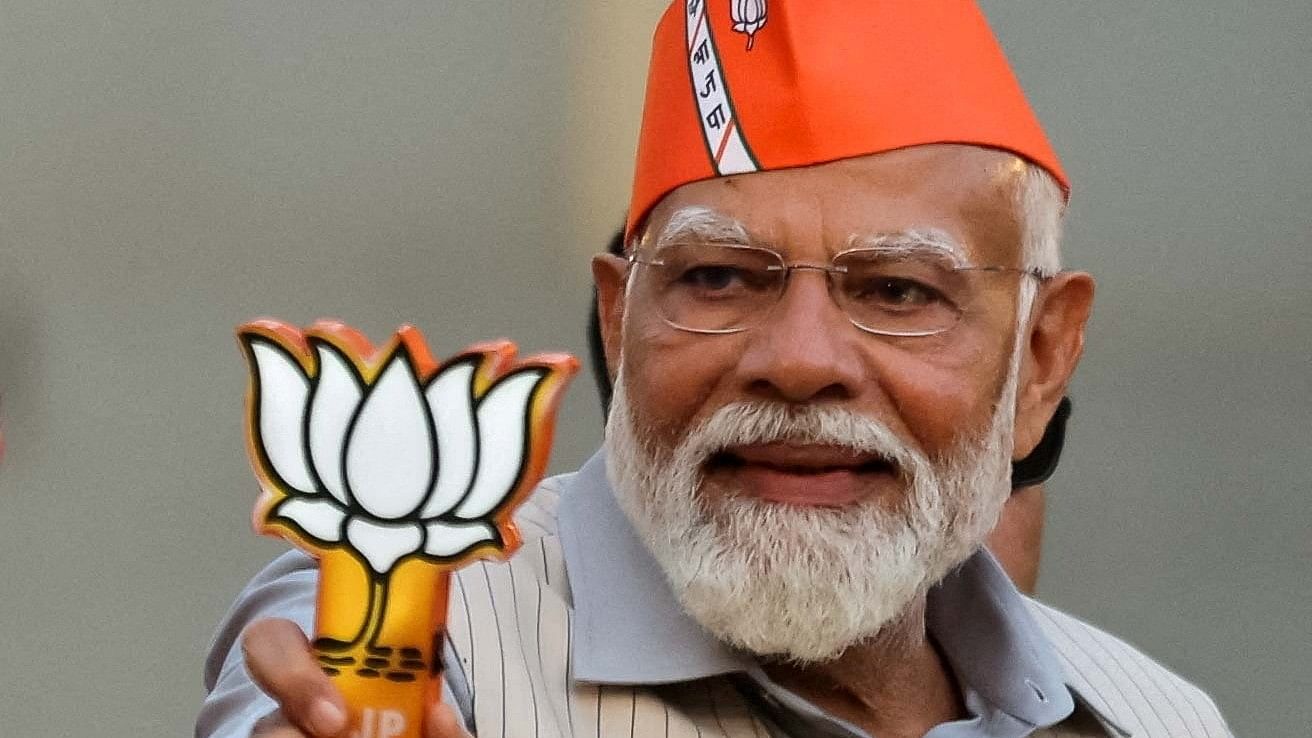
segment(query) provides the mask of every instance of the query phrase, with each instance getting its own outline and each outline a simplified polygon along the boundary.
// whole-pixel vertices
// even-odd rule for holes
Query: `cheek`
[[[918,344],[891,347],[893,355],[883,362],[887,368],[880,374],[884,391],[895,407],[896,412],[918,444],[928,455],[937,456],[953,451],[965,434],[978,435],[992,419],[995,401],[1006,378],[1007,354],[999,351],[997,343],[980,340],[963,340],[958,336],[951,345],[933,346]]]
[[[679,438],[703,414],[724,378],[730,374],[736,353],[731,346],[737,340],[732,336],[702,336],[675,330],[661,322],[638,319],[627,325],[623,343],[623,372],[632,412],[640,427],[662,441],[671,442]]]

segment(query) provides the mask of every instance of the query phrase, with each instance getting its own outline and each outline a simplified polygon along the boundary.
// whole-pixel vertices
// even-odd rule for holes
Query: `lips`
[[[840,507],[886,492],[897,483],[897,468],[892,461],[879,455],[834,446],[773,443],[733,447],[712,456],[707,465],[708,476],[727,482],[738,492],[771,502],[801,506]]]

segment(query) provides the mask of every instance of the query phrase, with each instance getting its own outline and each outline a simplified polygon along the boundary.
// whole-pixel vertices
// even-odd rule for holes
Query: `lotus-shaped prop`
[[[408,555],[447,565],[471,553],[502,551],[518,543],[508,515],[513,502],[531,490],[543,471],[551,436],[550,420],[564,382],[575,366],[574,359],[552,354],[514,363],[515,348],[509,342],[483,343],[440,365],[432,359],[417,328],[403,327],[386,347],[376,352],[360,334],[341,324],[322,322],[303,332],[275,321],[260,321],[243,327],[239,335],[252,369],[248,430],[252,456],[266,491],[254,521],[261,531],[288,534],[309,548],[348,550],[358,555],[375,575],[385,575]]]
[[[387,345],[376,350],[361,334],[337,322],[319,322],[305,330],[265,319],[239,327],[238,337],[250,367],[247,420],[248,449],[263,491],[253,516],[257,531],[285,537],[320,559],[314,646],[320,665],[347,699],[353,734],[413,738],[421,737],[424,707],[438,689],[450,571],[475,557],[508,554],[520,544],[511,518],[514,508],[531,492],[545,470],[556,406],[578,363],[567,355],[540,355],[516,362],[514,345],[505,341],[477,345],[441,364],[432,358],[418,330],[403,326]]]

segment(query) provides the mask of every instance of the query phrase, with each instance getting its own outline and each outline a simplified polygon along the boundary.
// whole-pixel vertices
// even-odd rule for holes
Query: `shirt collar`
[[[1055,649],[1043,634],[1020,593],[992,555],[982,548],[930,590],[926,608],[926,626],[939,643],[958,680],[1001,710],[1035,725],[1052,725],[1066,718],[1074,710],[1074,703]]]
[[[611,684],[650,684],[680,682],[751,670],[755,661],[718,641],[681,609],[658,565],[619,508],[607,476],[604,452],[598,452],[566,483],[558,511],[559,530],[574,607],[572,655],[575,680]],[[1036,726],[1054,725],[1072,714],[1074,702],[1055,651],[1026,606],[1025,601],[990,553],[981,550],[931,590],[927,607],[927,626],[941,646],[958,679],[999,709]]]
[[[558,510],[559,533],[574,606],[574,622],[572,646],[573,673],[577,680],[612,684],[665,683],[687,681],[746,670],[752,662],[715,639],[680,608],[660,569],[617,504],[607,477],[604,452],[598,452],[581,467],[564,488]]]

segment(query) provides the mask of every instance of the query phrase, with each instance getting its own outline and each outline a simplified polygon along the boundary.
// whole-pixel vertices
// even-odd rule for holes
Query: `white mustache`
[[[721,408],[695,428],[681,445],[680,450],[704,461],[735,446],[778,443],[831,446],[859,453],[879,456],[904,470],[925,468],[929,461],[920,450],[905,442],[878,419],[838,407],[806,406],[792,406],[768,402],[738,402]]]

